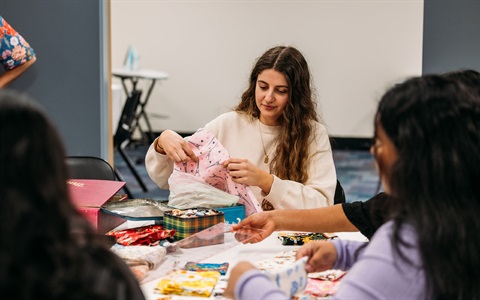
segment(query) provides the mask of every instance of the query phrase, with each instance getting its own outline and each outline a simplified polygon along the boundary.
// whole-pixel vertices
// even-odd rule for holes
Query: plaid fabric
[[[215,211],[219,214],[208,216],[193,216],[188,218],[184,218],[172,215],[172,211],[165,211],[163,219],[163,225],[165,229],[175,230],[174,239],[177,241],[185,238],[224,221],[224,213],[220,211]]]

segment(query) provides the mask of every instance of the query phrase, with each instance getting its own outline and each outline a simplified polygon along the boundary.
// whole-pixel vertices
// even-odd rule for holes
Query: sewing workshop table
[[[232,246],[227,249],[221,244],[196,248],[188,249],[187,256],[195,252],[204,252],[217,253],[212,256],[200,261],[207,263],[220,263],[229,262],[229,267],[226,276],[228,278],[231,269],[240,261],[247,261],[254,263],[271,259],[280,253],[298,248],[300,246],[284,246],[278,238],[278,233],[275,232],[260,243],[252,244],[245,244],[237,243],[233,244],[229,242]],[[162,275],[174,268],[173,260],[169,260],[167,253],[167,258],[156,270],[151,270],[145,279],[141,283],[141,288],[147,300],[159,299],[162,295],[154,293],[154,289]],[[342,239],[346,239],[362,241],[368,241],[360,232],[337,232],[337,236]],[[129,221],[119,226],[120,228],[133,227],[137,227],[152,224],[144,221]],[[171,296],[171,299],[202,299],[199,297]]]
[[[116,68],[112,70],[112,75],[121,79],[122,86],[125,93],[128,98],[132,91],[138,90],[137,85],[140,80],[145,80],[150,81],[146,94],[140,99],[139,103],[140,109],[138,113],[135,117],[135,124],[138,128],[143,136],[147,135],[141,127],[139,121],[142,117],[146,124],[149,135],[152,131],[150,121],[146,113],[145,108],[147,104],[152,92],[156,82],[160,80],[165,80],[169,78],[168,74],[162,71],[153,70],[149,69],[139,69],[133,70],[125,68]],[[129,90],[127,82],[131,82],[131,87]],[[158,115],[160,117],[164,117],[166,116]]]

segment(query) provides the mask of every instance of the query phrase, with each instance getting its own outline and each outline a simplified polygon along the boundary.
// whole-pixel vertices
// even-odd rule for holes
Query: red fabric
[[[112,236],[116,238],[117,243],[125,246],[132,245],[146,245],[148,246],[157,245],[159,241],[165,239],[173,237],[175,233],[175,230],[168,230],[164,229],[162,225],[150,225],[141,227],[122,230],[112,231],[108,232],[107,235]]]

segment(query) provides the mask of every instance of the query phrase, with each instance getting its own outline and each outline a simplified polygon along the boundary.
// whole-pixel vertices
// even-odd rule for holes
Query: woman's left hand
[[[268,194],[270,190],[273,183],[273,175],[267,172],[260,169],[248,160],[243,158],[228,158],[224,163],[224,165],[231,176],[233,181],[238,183],[242,183],[251,186],[257,186],[261,188],[264,193]]]

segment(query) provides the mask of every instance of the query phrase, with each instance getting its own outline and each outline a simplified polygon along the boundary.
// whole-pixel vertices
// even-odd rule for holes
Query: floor
[[[372,156],[368,151],[358,150],[334,150],[334,159],[338,178],[344,188],[347,202],[360,201],[365,201],[377,193],[379,189],[379,181]],[[147,148],[145,145],[130,145],[126,147],[127,154],[135,164],[135,168],[141,177],[148,190],[144,192],[128,168],[125,162],[119,153],[115,152],[114,158],[117,169],[123,177],[134,198],[168,199],[169,191],[160,189],[156,185],[149,177],[144,166],[144,158]]]

